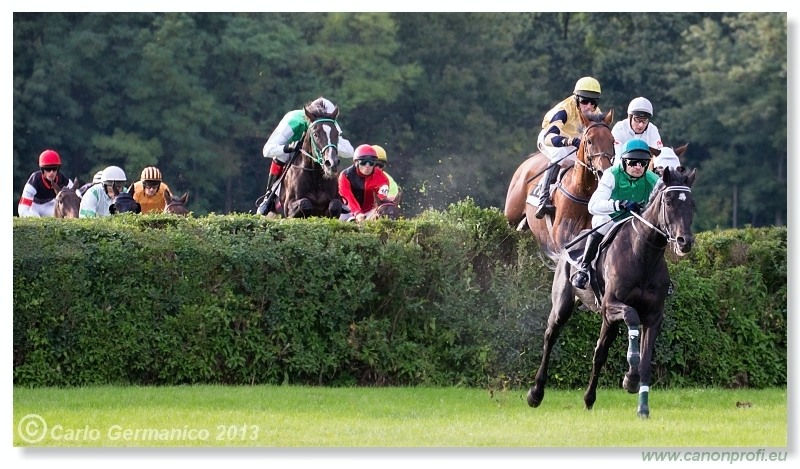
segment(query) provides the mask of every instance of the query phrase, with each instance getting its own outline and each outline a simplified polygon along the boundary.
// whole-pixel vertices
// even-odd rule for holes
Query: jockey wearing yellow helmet
[[[581,113],[601,113],[598,106],[601,93],[600,83],[593,77],[583,77],[576,82],[573,94],[556,104],[544,117],[537,140],[537,146],[541,153],[548,157],[551,163],[544,175],[539,182],[539,207],[536,214],[536,218],[543,218],[547,213],[554,214],[554,209],[550,202],[549,187],[555,182],[559,168],[575,161],[575,155],[580,144],[581,128]]]
[[[372,145],[376,152],[378,160],[377,165],[382,170],[389,181],[389,185],[388,200],[396,202],[399,202],[400,188],[393,178],[385,171],[385,167],[388,163],[387,153],[384,148],[378,145]]]

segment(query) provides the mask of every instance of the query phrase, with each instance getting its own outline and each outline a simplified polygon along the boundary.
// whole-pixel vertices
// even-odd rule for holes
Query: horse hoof
[[[623,380],[622,387],[629,393],[633,394],[638,393],[639,389],[639,380],[632,380],[626,375]]]
[[[534,391],[534,387],[530,388],[527,394],[527,402],[529,406],[534,408],[538,407],[541,403],[543,398],[543,395],[536,397]]]
[[[649,407],[647,406],[639,406],[638,410],[637,411],[637,416],[642,419],[649,419]]]

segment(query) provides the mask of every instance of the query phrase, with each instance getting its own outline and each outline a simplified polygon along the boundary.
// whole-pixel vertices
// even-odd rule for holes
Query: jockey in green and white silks
[[[627,118],[616,123],[612,129],[614,140],[615,155],[621,155],[624,144],[631,140],[636,139],[643,140],[651,148],[660,150],[664,146],[657,127],[651,121],[653,114],[653,107],[650,101],[643,97],[636,97],[629,104],[627,112]],[[616,156],[614,162],[615,166],[619,164],[620,158]]]
[[[651,193],[659,179],[657,175],[647,169],[651,156],[650,149],[644,141],[636,139],[626,143],[621,156],[622,161],[620,165],[614,166],[604,172],[588,204],[588,211],[593,215],[592,222],[593,231],[588,237],[580,267],[573,276],[572,283],[575,288],[584,289],[588,281],[591,264],[597,254],[600,242],[613,225],[609,223],[613,219],[617,223],[631,216],[630,212],[641,212],[648,201]]]
[[[300,140],[309,127],[310,123],[305,114],[305,108],[290,111],[286,113],[268,139],[263,148],[262,153],[265,158],[271,158],[272,162],[270,166],[267,184],[267,195],[276,192],[280,189],[273,186],[298,146],[302,144]],[[335,123],[339,136],[337,151],[340,158],[353,158],[354,150],[351,143],[343,137],[339,124]],[[329,100],[321,96],[304,107],[321,109],[331,115],[338,108]],[[273,210],[270,197],[266,196],[257,213],[262,214]]]
[[[583,77],[576,82],[573,94],[559,103],[546,113],[542,122],[542,128],[537,138],[537,146],[540,152],[549,158],[550,164],[538,184],[539,190],[539,203],[536,218],[542,219],[547,213],[554,214],[554,208],[550,203],[549,186],[555,182],[560,167],[564,167],[569,163],[574,163],[581,136],[583,131],[581,119],[581,113],[601,113],[598,106],[601,90],[599,82],[591,77]]]
[[[127,179],[126,175],[122,169],[116,166],[109,166],[103,170],[103,175],[100,183],[90,187],[82,197],[80,205],[79,218],[87,218],[102,217],[111,215],[110,207],[112,206],[114,196],[124,190],[124,185]]]

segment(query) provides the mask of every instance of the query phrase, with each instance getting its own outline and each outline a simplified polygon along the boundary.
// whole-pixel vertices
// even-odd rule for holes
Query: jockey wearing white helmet
[[[651,103],[647,98],[641,97],[637,97],[630,102],[627,112],[627,118],[616,123],[611,131],[614,137],[615,154],[620,155],[623,145],[630,140],[635,139],[639,139],[645,141],[650,148],[660,150],[663,146],[661,137],[657,127],[649,121],[653,118],[653,107]],[[619,164],[619,158],[615,158],[615,164]]]

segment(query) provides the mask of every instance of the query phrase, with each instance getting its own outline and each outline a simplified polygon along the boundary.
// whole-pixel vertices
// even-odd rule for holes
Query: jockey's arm
[[[340,173],[338,181],[339,195],[344,198],[347,204],[350,209],[352,215],[354,216],[362,212],[362,208],[356,199],[352,191],[349,180],[344,175],[344,173]]]
[[[284,145],[291,143],[297,129],[292,126],[297,126],[296,112],[293,111],[286,114],[279,123],[263,147],[262,153],[265,158],[275,158],[284,154]]]
[[[25,184],[18,206],[18,213],[20,217],[40,217],[39,213],[33,208],[34,198],[36,194],[36,189],[29,183]]]
[[[611,171],[606,171],[601,178],[595,191],[591,197],[588,206],[589,213],[593,215],[610,215],[616,211],[612,197],[615,186],[615,181],[614,176]]]
[[[546,145],[554,147],[564,147],[572,145],[572,139],[566,136],[562,135],[562,130],[568,118],[566,111],[562,110],[555,113],[549,123],[542,142]]]

